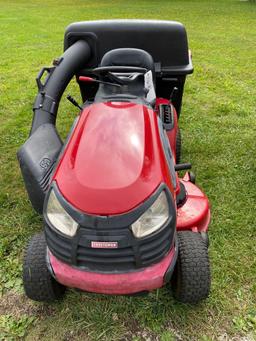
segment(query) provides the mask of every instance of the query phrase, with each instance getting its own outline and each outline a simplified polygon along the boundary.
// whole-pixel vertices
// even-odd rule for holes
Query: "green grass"
[[[68,0],[22,1],[0,0],[0,134],[1,138],[0,149],[0,291],[1,295],[0,316],[0,339],[13,340],[24,337],[28,340],[200,340],[206,341],[245,336],[255,339],[256,319],[256,239],[255,210],[256,188],[255,180],[256,158],[255,128],[256,68],[256,4],[243,1],[138,1],[96,1]],[[192,161],[199,185],[208,194],[211,203],[212,211],[210,258],[212,266],[212,291],[209,299],[196,307],[175,303],[167,287],[156,291],[145,297],[110,297],[85,294],[70,291],[63,302],[47,305],[34,303],[25,298],[21,286],[21,270],[23,249],[30,236],[41,228],[41,218],[34,213],[27,198],[16,159],[16,150],[26,140],[31,124],[32,113],[31,108],[36,92],[35,77],[40,68],[62,53],[64,28],[73,21],[103,18],[146,18],[178,20],[186,24],[195,71],[187,80],[180,123],[183,135],[183,161]],[[64,100],[60,107],[58,124],[64,135],[77,112]],[[70,89],[78,99],[78,91],[73,84]]]

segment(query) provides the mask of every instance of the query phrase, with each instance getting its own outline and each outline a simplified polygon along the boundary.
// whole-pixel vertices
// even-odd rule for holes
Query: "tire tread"
[[[199,233],[197,233],[190,231],[184,231],[182,232],[178,232],[178,241],[179,253],[174,275],[173,282],[174,296],[180,301],[184,303],[190,303],[195,304],[209,296],[211,279],[208,252],[206,244]]]
[[[26,248],[24,253],[23,270],[23,283],[25,292],[28,297],[33,300],[37,301],[50,302],[60,298],[64,295],[65,287],[57,282],[52,276],[49,271],[47,267],[46,260],[46,242],[45,238],[44,233],[38,233],[33,236],[29,242]]]

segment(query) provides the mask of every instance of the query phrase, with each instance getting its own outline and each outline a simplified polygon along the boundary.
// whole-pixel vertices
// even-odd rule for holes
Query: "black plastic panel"
[[[182,24],[177,22],[171,21],[145,20],[134,20],[107,20],[80,22],[74,23],[68,26],[65,33],[64,48],[66,50],[77,41],[83,39],[88,43],[92,51],[91,58],[88,63],[88,67],[94,67],[98,66],[104,54],[110,50],[118,48],[137,48],[142,49],[151,54],[156,65],[156,71],[158,74],[163,73],[163,75],[186,75],[193,72],[192,64],[188,52],[188,46],[186,30]]]
[[[173,243],[175,228],[169,224],[159,232],[142,239],[135,238],[132,234],[129,226],[121,229],[98,230],[85,228],[80,226],[76,236],[72,238],[66,237],[58,233],[52,228],[45,224],[45,230],[47,245],[52,253],[59,259],[71,265],[76,266],[85,270],[104,272],[125,272],[145,267],[158,262],[169,252]],[[91,247],[91,241],[100,241],[110,241],[118,242],[119,247],[115,249],[99,249]]]
[[[62,142],[58,134],[54,125],[46,123],[40,126],[30,138],[22,145],[17,154],[22,174],[30,200],[34,208],[38,213],[42,213],[45,194],[48,188],[49,183],[53,168],[62,147]]]

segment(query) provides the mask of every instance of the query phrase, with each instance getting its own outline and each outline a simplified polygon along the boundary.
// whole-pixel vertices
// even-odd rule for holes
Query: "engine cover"
[[[170,178],[160,138],[158,127],[158,117],[153,110],[143,105],[125,102],[110,102],[93,104],[84,109],[57,168],[53,178],[56,182],[60,191],[66,200],[77,209],[88,214],[109,215],[125,213],[137,206],[144,201],[154,192],[161,182],[165,182],[172,189]]]

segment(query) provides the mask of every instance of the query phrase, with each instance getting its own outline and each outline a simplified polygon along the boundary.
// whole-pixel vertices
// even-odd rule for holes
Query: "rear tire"
[[[178,246],[179,250],[178,257],[174,272],[172,279],[172,285],[174,297],[181,302],[195,304],[202,300],[207,298],[209,294],[211,281],[210,276],[210,267],[207,247],[205,242],[199,233],[188,231],[184,231],[182,232],[178,232]]]
[[[65,287],[57,282],[52,276],[47,267],[46,258],[46,242],[45,237],[43,233],[40,233],[33,236],[29,242],[25,251],[23,265],[23,283],[25,292],[27,296],[31,299],[36,301],[49,302],[59,299],[64,295],[65,291]]]
[[[181,160],[181,133],[180,128],[178,128],[176,136],[176,145],[175,149],[176,155],[176,164],[179,164]]]

